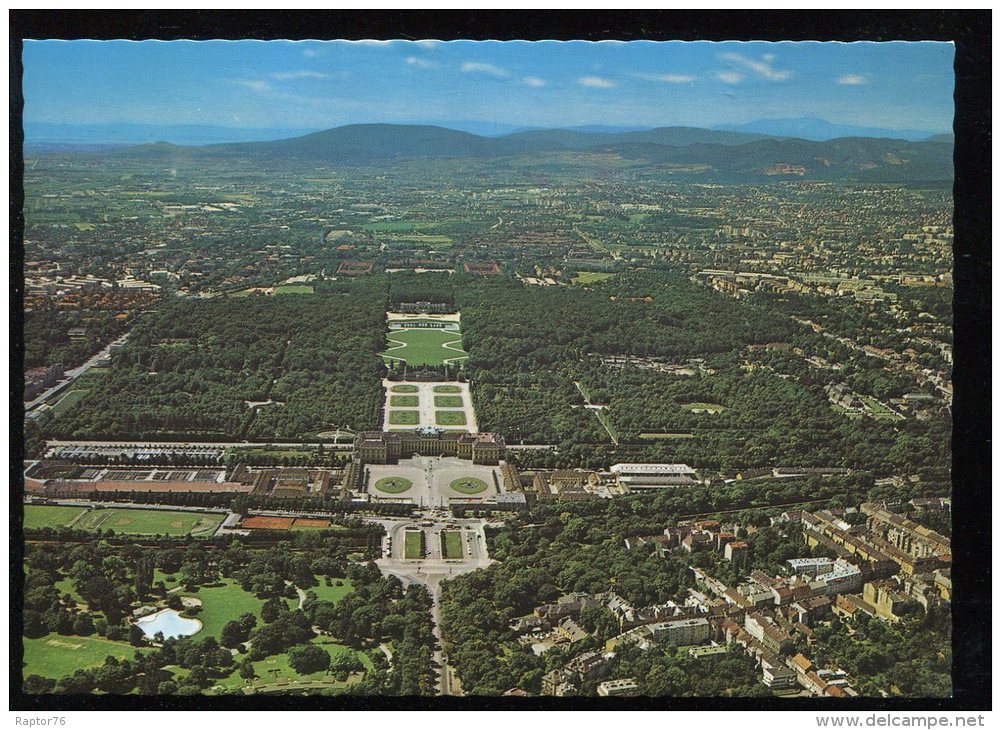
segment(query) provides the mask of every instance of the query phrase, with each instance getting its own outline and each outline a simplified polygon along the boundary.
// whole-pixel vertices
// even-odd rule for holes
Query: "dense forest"
[[[384,296],[381,287],[358,284],[348,293],[313,296],[222,298],[210,300],[174,300],[136,326],[126,346],[117,354],[100,387],[49,425],[52,434],[65,437],[118,437],[147,438],[176,436],[188,438],[303,438],[330,427],[370,428],[376,425],[382,395],[379,383],[383,366],[376,354],[383,349]]]

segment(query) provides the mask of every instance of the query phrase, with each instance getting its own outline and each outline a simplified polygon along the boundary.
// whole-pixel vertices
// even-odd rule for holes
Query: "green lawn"
[[[419,397],[415,395],[390,395],[390,406],[395,407],[409,407],[411,408],[419,406]]]
[[[301,675],[289,666],[289,654],[279,654],[253,663],[257,677],[251,683],[256,690],[272,685],[294,686],[307,683],[323,683],[332,689],[343,688],[362,680],[362,674],[351,675],[346,682],[337,682],[333,676],[323,672]],[[367,671],[372,669],[371,659],[364,652],[356,651],[344,645],[335,642],[333,638],[321,636],[313,639],[310,643],[320,646],[333,657],[341,653],[354,652]],[[227,689],[235,689],[247,686],[247,682],[239,676],[239,672],[235,670],[230,676],[218,681],[218,685]]]
[[[407,531],[405,534],[405,559],[421,559],[423,556],[424,540],[424,535],[423,531]]]
[[[251,593],[243,590],[240,585],[231,579],[222,579],[221,585],[201,587],[195,592],[182,592],[182,595],[192,596],[202,601],[202,610],[194,616],[202,622],[204,628],[193,636],[199,640],[212,635],[219,640],[224,625],[246,613],[251,613],[258,617],[258,624],[260,624],[260,612],[264,602]]]
[[[336,603],[354,590],[351,580],[347,578],[332,578],[330,586],[325,585],[325,576],[316,576],[319,585],[303,589],[307,591],[307,593],[312,592],[316,594],[318,600],[327,601]],[[343,584],[338,587],[337,583]]]
[[[62,506],[25,504],[24,509],[24,529],[47,528],[56,528],[66,526],[77,517],[87,511],[86,508]]]
[[[639,438],[646,440],[675,439],[682,439],[693,438],[695,434],[689,433],[669,433],[660,432],[656,433],[640,433]]]
[[[439,411],[435,411],[436,424],[440,426],[459,426],[466,425],[467,421],[464,411]]]
[[[487,484],[482,480],[472,477],[464,477],[451,481],[450,488],[458,492],[466,494],[477,494],[487,490]]]
[[[62,594],[68,594],[75,603],[86,603],[76,590],[72,581],[69,577],[63,577],[53,585]]]
[[[434,403],[437,408],[462,408],[464,405],[464,401],[461,396],[449,395],[436,395],[434,398]]]
[[[154,569],[153,584],[163,581],[167,590],[169,590],[177,586],[179,583],[177,574],[167,574],[159,569]]]
[[[456,385],[449,385],[437,385],[433,387],[433,392],[436,393],[448,394],[461,393],[462,391],[461,387]]]
[[[419,390],[418,386],[410,384],[399,384],[391,386],[390,391],[396,393],[417,393]]]
[[[274,288],[274,295],[297,294],[310,294],[314,293],[314,287],[310,285],[281,285]]]
[[[23,672],[25,677],[33,674],[48,678],[56,679],[73,674],[78,669],[86,669],[103,665],[107,656],[114,656],[120,659],[132,659],[137,649],[127,643],[112,641],[96,636],[89,637],[63,636],[54,633],[35,639],[23,638],[25,668]]]
[[[389,423],[393,425],[418,425],[420,421],[420,416],[419,411],[413,410],[391,410],[389,413]]]
[[[572,283],[585,284],[593,283],[604,280],[616,275],[612,273],[592,272],[579,272],[577,276],[572,279]]]
[[[413,486],[410,480],[400,477],[385,477],[377,481],[374,486],[378,490],[386,493],[395,494],[404,492],[408,490]]]
[[[447,360],[459,360],[469,358],[461,348],[461,333],[457,331],[449,331],[433,329],[394,329],[387,334],[387,349],[382,356],[388,360],[404,360],[410,365],[442,365]]]
[[[60,400],[51,407],[51,411],[54,415],[58,416],[66,410],[89,394],[90,389],[74,389],[65,394]]]
[[[191,535],[197,537],[211,536],[224,518],[224,515],[191,512],[156,510],[124,509],[93,509],[75,523],[73,528],[92,530],[113,530],[117,533],[143,535]]]
[[[446,559],[462,559],[464,555],[461,536],[461,532],[454,530],[448,530],[443,532],[444,538],[444,553]]]

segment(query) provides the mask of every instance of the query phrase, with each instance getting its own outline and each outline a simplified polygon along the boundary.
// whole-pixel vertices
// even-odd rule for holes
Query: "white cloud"
[[[318,51],[314,49],[304,49],[303,52],[303,56],[307,58],[314,58],[320,55]]]
[[[542,79],[537,77],[531,76],[527,76],[522,79],[523,84],[533,87],[542,87],[546,85],[546,82]]]
[[[258,93],[265,93],[271,90],[271,86],[267,81],[261,80],[235,80],[236,83]]]
[[[605,78],[594,76],[586,76],[578,79],[578,83],[583,86],[593,88],[611,88],[617,85],[613,82]]]
[[[721,81],[728,84],[735,84],[739,83],[744,79],[744,75],[735,71],[722,71],[717,74],[717,78]]]
[[[635,74],[636,77],[644,80],[676,84],[689,83],[696,80],[695,76],[684,74]]]
[[[406,64],[420,68],[427,69],[437,68],[441,65],[437,62],[419,58],[414,56],[410,56],[405,59]]]
[[[762,78],[772,81],[783,81],[793,77],[793,72],[789,70],[781,70],[774,68],[772,64],[775,59],[774,54],[766,54],[759,60],[737,53],[726,53],[721,56],[725,60],[742,67],[746,70],[752,72]]]
[[[419,47],[426,50],[435,50],[441,46],[444,42],[440,40],[432,39],[423,39],[415,42],[415,44]]]
[[[868,83],[868,77],[861,74],[845,74],[837,79],[837,83],[843,85],[864,85]]]
[[[271,78],[278,80],[311,79],[321,80],[329,78],[328,74],[315,71],[301,70],[300,71],[282,72],[271,73]]]
[[[510,76],[509,72],[492,64],[476,62],[464,62],[461,67],[462,71],[468,73],[483,73],[502,78]]]

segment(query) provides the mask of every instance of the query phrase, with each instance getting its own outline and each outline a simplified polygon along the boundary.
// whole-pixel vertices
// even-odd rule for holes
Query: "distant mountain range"
[[[146,144],[163,141],[178,145],[204,145],[235,142],[279,140],[321,131],[315,128],[239,128],[199,124],[170,125],[122,123],[92,124],[62,124],[25,121],[24,128],[26,143],[31,146],[124,145]],[[824,141],[840,137],[865,137],[902,139],[916,141],[928,139],[935,134],[930,131],[869,127],[835,124],[813,117],[763,119],[737,125],[716,125],[711,130],[742,132],[767,136],[794,137],[817,141]],[[436,126],[486,137],[496,137],[525,132],[550,131],[567,131],[591,134],[613,134],[651,131],[653,126],[633,126],[590,125],[561,128],[529,127],[510,123],[456,120],[444,122],[419,121],[407,124],[419,126]]]
[[[543,153],[599,164],[602,156],[611,156],[636,168],[682,180],[729,182],[761,182],[786,179],[836,180],[843,179],[878,182],[947,181],[952,179],[953,136],[945,134],[926,141],[853,137],[823,141],[767,136],[759,133],[679,127],[612,133],[597,133],[574,130],[542,130],[487,137],[435,126],[370,124],[350,125],[287,139],[187,147],[163,143],[122,148],[102,153],[118,157],[174,158],[243,158],[269,163],[292,160],[335,163],[368,163],[405,158],[515,158]],[[561,157],[551,163],[558,168]]]
[[[147,144],[164,141],[179,145],[201,145],[234,142],[276,140],[317,131],[313,129],[264,128],[232,128],[209,125],[156,125],[121,123],[72,125],[30,122],[25,121],[24,128],[26,146],[34,147],[59,145],[64,147],[98,145],[126,145]]]
[[[910,129],[894,129],[836,124],[821,119],[810,117],[771,119],[759,120],[739,125],[725,125],[714,127],[714,129],[764,134],[769,136],[792,137],[816,141],[825,141],[843,137],[862,137],[902,139],[912,141],[927,140],[933,136],[933,132]]]

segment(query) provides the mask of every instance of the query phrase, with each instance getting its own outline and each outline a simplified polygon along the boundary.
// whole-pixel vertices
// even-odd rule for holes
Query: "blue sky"
[[[449,42],[121,41],[26,41],[23,49],[26,122],[93,124],[122,122],[317,129],[363,122],[442,122],[463,120],[529,126],[563,127],[596,124],[630,126],[712,126],[772,118],[811,116],[842,124],[940,132],[951,129],[953,110],[953,45],[945,43],[683,42]]]

